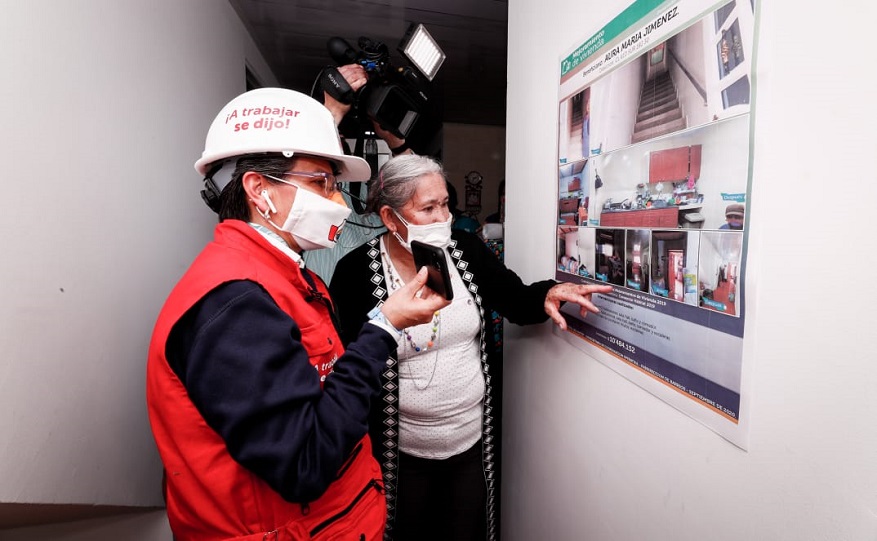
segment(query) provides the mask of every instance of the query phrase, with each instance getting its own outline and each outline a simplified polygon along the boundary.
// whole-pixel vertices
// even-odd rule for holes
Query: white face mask
[[[453,215],[449,216],[448,220],[444,222],[440,222],[424,225],[410,224],[397,212],[393,210],[396,215],[407,227],[407,241],[403,240],[397,231],[392,234],[407,251],[411,252],[410,242],[414,240],[441,248],[446,248],[450,245],[451,239],[451,226]]]
[[[301,187],[295,184],[266,174],[269,178],[297,187],[295,198],[283,225],[278,227],[273,221],[267,220],[277,229],[290,233],[296,242],[302,250],[313,250],[334,247],[347,218],[351,214],[351,209]]]

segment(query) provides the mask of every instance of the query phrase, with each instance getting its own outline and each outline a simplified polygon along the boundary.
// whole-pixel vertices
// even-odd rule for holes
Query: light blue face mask
[[[402,239],[398,232],[392,233],[398,241],[407,251],[411,252],[410,242],[414,240],[444,249],[448,247],[451,241],[451,225],[453,216],[449,216],[447,220],[443,222],[439,222],[423,225],[411,224],[404,219],[397,211],[393,210],[394,214],[407,226],[407,241]]]

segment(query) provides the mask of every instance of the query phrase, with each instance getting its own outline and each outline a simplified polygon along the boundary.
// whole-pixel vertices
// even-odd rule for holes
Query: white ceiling
[[[395,50],[410,23],[423,23],[448,57],[431,86],[431,102],[444,122],[490,125],[505,125],[507,27],[507,0],[230,0],[249,29],[261,52],[283,86],[308,93],[323,67],[334,65],[325,45],[330,37],[343,37],[356,49],[358,37],[363,36],[385,43],[391,51],[391,63],[395,68],[407,65],[406,59]]]

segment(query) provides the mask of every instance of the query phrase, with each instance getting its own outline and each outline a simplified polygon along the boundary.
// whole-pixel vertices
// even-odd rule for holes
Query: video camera
[[[428,101],[428,82],[433,79],[445,57],[443,53],[422,25],[411,24],[398,48],[415,65],[396,68],[391,64],[389,50],[384,43],[361,36],[358,41],[358,51],[342,38],[334,36],[328,40],[327,47],[329,54],[338,65],[359,64],[365,69],[369,81],[358,93],[354,92],[335,67],[326,68],[321,77],[321,86],[327,93],[340,102],[353,105],[353,111],[364,113],[386,130],[400,138],[407,138],[415,122],[421,115]]]

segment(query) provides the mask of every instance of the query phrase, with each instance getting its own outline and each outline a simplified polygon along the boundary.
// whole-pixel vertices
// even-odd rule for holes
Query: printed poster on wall
[[[567,340],[742,448],[747,446],[743,376],[744,301],[749,199],[752,81],[754,72],[755,0],[712,1],[702,0],[661,1],[639,0],[561,58],[559,86],[557,280],[579,283],[608,283],[614,286],[613,294],[594,296],[601,312],[582,319],[572,306],[564,311],[571,331],[563,334]]]

